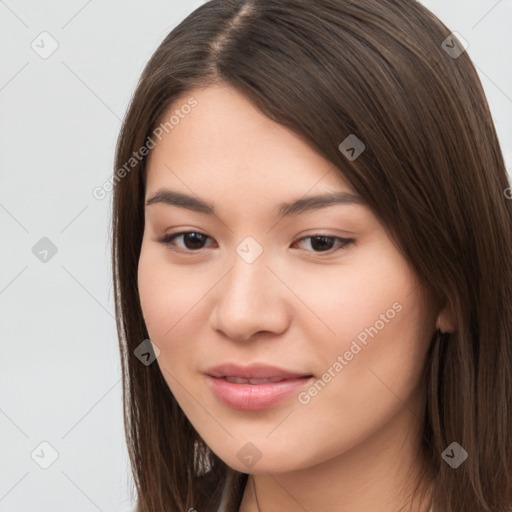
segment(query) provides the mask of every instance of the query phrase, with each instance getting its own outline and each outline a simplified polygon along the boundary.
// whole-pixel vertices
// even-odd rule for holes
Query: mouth
[[[222,365],[209,370],[206,374],[207,382],[215,397],[225,405],[234,409],[248,411],[255,411],[267,409],[279,403],[292,395],[297,393],[312,382],[314,378],[312,374],[303,374],[269,366],[253,365],[246,367],[231,365]]]
[[[239,377],[224,376],[224,379],[228,382],[236,384],[250,384],[254,385],[265,384],[280,382],[290,379],[282,378],[270,378],[256,379],[252,378],[250,379]]]

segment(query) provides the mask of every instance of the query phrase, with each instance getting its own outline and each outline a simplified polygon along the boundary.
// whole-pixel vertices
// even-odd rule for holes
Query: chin
[[[279,451],[275,452],[269,448],[264,448],[260,449],[254,444],[248,442],[228,453],[224,450],[218,451],[214,451],[216,455],[231,468],[241,473],[260,474],[272,473],[273,474],[291,472],[308,468],[319,462],[305,459],[302,456],[300,460],[291,459],[289,450]]]

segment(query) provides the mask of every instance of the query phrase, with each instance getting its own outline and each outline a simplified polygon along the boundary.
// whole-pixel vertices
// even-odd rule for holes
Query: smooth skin
[[[318,154],[304,138],[263,115],[245,97],[229,86],[213,86],[184,94],[169,110],[166,119],[192,96],[198,103],[150,152],[147,169],[146,200],[167,187],[215,205],[215,216],[159,202],[145,206],[145,228],[138,270],[138,284],[144,317],[151,340],[161,350],[157,361],[171,391],[189,420],[211,449],[232,468],[250,475],[240,512],[258,512],[253,487],[255,483],[260,512],[306,511],[395,512],[400,509],[427,512],[431,504],[408,503],[405,489],[419,463],[420,419],[425,398],[420,383],[430,339],[437,326],[444,331],[452,329],[449,311],[440,309],[440,303],[428,294],[373,212],[364,204],[338,204],[283,218],[276,215],[279,204],[327,192],[354,192],[331,163]],[[211,366],[229,362],[245,365],[256,362],[316,376],[318,380],[348,349],[360,333],[372,326],[397,302],[402,308],[306,405],[295,394],[264,411],[243,411],[230,408],[219,401],[208,387],[204,373]],[[263,251],[251,264],[237,253],[237,247],[250,236]],[[250,469],[236,454],[250,441],[262,455]],[[165,235],[192,232],[204,235],[181,235],[166,243],[160,241]],[[336,237],[353,241],[343,246]],[[335,237],[316,241],[311,236]],[[349,134],[340,133],[340,142]]]

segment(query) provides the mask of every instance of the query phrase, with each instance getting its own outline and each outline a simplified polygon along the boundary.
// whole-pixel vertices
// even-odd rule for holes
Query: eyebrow
[[[298,199],[291,202],[285,202],[280,204],[277,209],[277,216],[284,217],[301,214],[335,205],[362,205],[365,203],[359,195],[346,192],[338,191]],[[159,190],[149,199],[144,203],[148,206],[155,204],[163,204],[170,205],[210,215],[217,215],[215,207],[211,204],[196,197],[191,196],[174,190],[164,188]]]

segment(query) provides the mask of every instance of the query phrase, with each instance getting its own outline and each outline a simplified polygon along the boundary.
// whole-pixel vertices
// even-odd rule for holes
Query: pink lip
[[[207,382],[215,396],[226,405],[235,409],[250,411],[264,410],[280,402],[290,395],[297,392],[303,387],[310,383],[313,378],[311,374],[307,375],[293,372],[270,366],[264,366],[256,364],[244,367],[230,364],[215,367],[207,371]],[[283,379],[278,382],[253,384],[249,383],[239,383],[227,382],[225,376],[252,379],[278,378]]]
[[[311,374],[297,372],[293,372],[273,366],[254,363],[247,366],[243,366],[230,363],[225,364],[213,367],[205,371],[206,374],[215,377],[227,377],[225,376],[235,377],[260,379],[269,378],[277,378],[288,379],[311,376]]]

